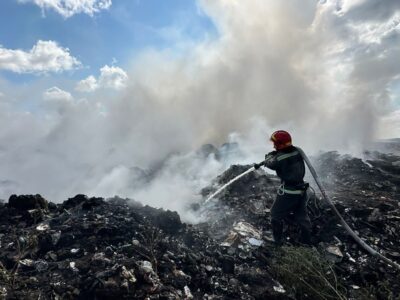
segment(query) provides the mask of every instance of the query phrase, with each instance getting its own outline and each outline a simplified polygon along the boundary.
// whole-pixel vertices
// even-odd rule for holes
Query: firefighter
[[[276,198],[271,209],[271,223],[274,240],[277,245],[282,245],[283,225],[284,220],[292,219],[299,225],[301,232],[300,242],[304,244],[310,244],[311,232],[311,225],[307,210],[307,195],[308,183],[305,183],[303,179],[305,174],[305,166],[304,161],[299,151],[292,144],[292,139],[289,133],[283,130],[278,130],[271,135],[270,139],[273,143],[276,150],[269,153],[265,156],[265,161],[259,164],[253,165],[257,169],[262,166],[275,170],[277,175],[281,180],[281,184],[278,190]]]

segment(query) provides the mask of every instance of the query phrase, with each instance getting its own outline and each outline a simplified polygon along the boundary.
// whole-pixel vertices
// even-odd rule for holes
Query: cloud
[[[0,46],[0,69],[7,70],[18,73],[44,73],[53,72],[57,73],[78,68],[81,64],[75,57],[71,56],[68,48],[60,47],[56,41],[45,41],[39,40],[29,51],[8,49]]]
[[[125,87],[127,83],[128,77],[127,73],[122,69],[118,67],[110,66],[106,65],[100,69],[101,74],[100,75],[99,80],[99,84],[102,86],[107,88],[120,89]]]
[[[81,81],[76,85],[76,90],[83,92],[91,92],[99,88],[107,88],[111,89],[120,90],[126,87],[128,79],[127,73],[122,69],[118,67],[105,65],[100,70],[100,75],[98,79],[97,79],[92,75]]]
[[[43,97],[45,100],[56,101],[71,101],[73,98],[71,94],[55,86],[48,89],[43,93]]]
[[[92,16],[96,13],[98,13],[102,10],[106,10],[110,8],[112,4],[112,0],[18,0],[18,2],[23,3],[32,3],[40,7],[43,11],[48,10],[54,10],[65,18],[68,18],[76,14],[83,13]]]
[[[83,80],[79,81],[75,88],[77,91],[84,92],[91,92],[97,89],[98,87],[97,79],[93,76],[91,74],[90,76]]]

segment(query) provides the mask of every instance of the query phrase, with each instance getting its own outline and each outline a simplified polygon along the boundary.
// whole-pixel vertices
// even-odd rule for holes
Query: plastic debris
[[[341,261],[343,258],[343,254],[338,246],[329,246],[325,249],[327,256],[327,258],[332,261],[337,262]]]
[[[126,270],[128,269],[124,266],[122,266],[122,270],[121,274],[123,278],[127,279],[130,283],[135,283],[137,280],[134,274],[134,271],[132,270]]]
[[[192,299],[194,298],[188,286],[185,286],[184,289],[185,299]]]
[[[24,260],[20,260],[19,263],[22,265],[29,267],[33,267],[34,265],[34,261],[30,259],[22,259]]]
[[[250,224],[246,222],[238,222],[233,226],[233,230],[239,234],[239,235],[249,237],[253,237],[257,239],[261,239],[261,235],[260,231]]]
[[[252,246],[260,246],[262,243],[261,236],[261,232],[249,223],[245,222],[238,222],[233,225],[233,227],[231,231],[225,240],[221,244],[221,246],[226,247],[237,246],[241,249],[245,249],[247,247],[243,244],[248,244]]]
[[[153,268],[151,262],[147,261],[143,261],[139,262],[139,267],[140,265],[141,269],[147,273],[153,272]]]
[[[45,231],[50,229],[50,226],[48,224],[42,223],[43,224],[39,224],[36,228],[36,230],[41,231]]]
[[[273,286],[274,291],[278,292],[279,293],[286,293],[286,291],[283,287],[283,286],[279,284],[278,286]]]
[[[79,272],[78,268],[76,267],[76,263],[74,262],[70,262],[69,265],[70,269],[74,272]]]
[[[258,239],[253,238],[249,238],[248,242],[252,245],[255,246],[261,246],[263,243],[263,241]]]

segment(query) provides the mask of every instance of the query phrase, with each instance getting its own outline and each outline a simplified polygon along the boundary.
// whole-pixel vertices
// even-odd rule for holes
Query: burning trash
[[[207,223],[184,224],[177,213],[140,205],[128,199],[114,198],[108,199],[94,198],[78,195],[60,204],[51,203],[38,196],[13,196],[11,202],[0,204],[0,296],[10,299],[52,299],[56,298],[89,299],[129,298],[146,299],[309,299],[312,292],[301,280],[301,276],[315,276],[306,269],[310,266],[325,276],[313,281],[320,284],[321,291],[333,295],[329,299],[346,298],[363,299],[370,293],[381,300],[398,295],[400,290],[399,275],[395,268],[369,255],[347,234],[329,206],[322,205],[318,214],[312,215],[313,248],[298,247],[290,238],[283,248],[276,248],[271,238],[270,209],[280,182],[273,176],[259,170],[249,174],[220,194],[209,210]],[[400,167],[391,163],[393,157],[371,152],[367,162],[330,152],[313,159],[330,196],[348,224],[366,241],[394,261],[399,261],[400,224],[398,178]],[[215,180],[220,187],[249,168],[249,166],[233,166]],[[284,229],[284,235],[288,237],[295,235],[296,228],[288,224]],[[28,212],[33,209],[40,211],[36,216]],[[209,194],[213,191],[211,186],[203,191]],[[325,284],[327,279],[337,290]]]

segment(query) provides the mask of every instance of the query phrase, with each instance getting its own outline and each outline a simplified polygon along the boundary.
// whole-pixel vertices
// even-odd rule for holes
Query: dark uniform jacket
[[[293,145],[284,149],[276,151],[271,152],[265,156],[265,166],[271,169],[276,171],[277,175],[281,180],[282,185],[286,188],[295,189],[305,189],[304,183],[305,167],[304,161],[299,151]]]

